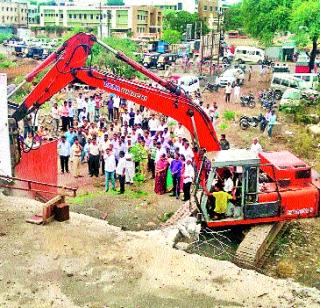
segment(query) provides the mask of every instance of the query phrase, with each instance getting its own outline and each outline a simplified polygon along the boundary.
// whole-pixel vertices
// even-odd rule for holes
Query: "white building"
[[[184,10],[193,13],[197,12],[198,8],[198,0],[141,0],[138,2],[140,6],[141,5],[146,5],[155,6],[163,9]],[[124,0],[125,4],[129,6],[133,5],[137,5],[137,0]]]

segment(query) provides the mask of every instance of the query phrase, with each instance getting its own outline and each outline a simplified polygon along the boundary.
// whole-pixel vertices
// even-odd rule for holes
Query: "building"
[[[40,26],[51,26],[74,27],[79,26],[94,29],[98,29],[98,32],[103,34],[103,36],[108,36],[112,33],[119,33],[125,35],[131,34],[135,37],[150,36],[159,37],[162,27],[162,11],[158,8],[147,6],[103,6],[99,7],[89,6],[40,6]]]
[[[198,7],[198,13],[201,19],[206,22],[209,28],[214,30],[218,29],[218,24],[222,21],[222,17],[220,5],[221,2],[218,0],[199,0]]]
[[[11,0],[0,0],[0,25],[4,26],[8,25],[18,27],[27,27],[28,23],[28,10],[27,5],[26,3],[22,3],[14,2]]]
[[[40,22],[40,13],[38,5],[34,5],[28,4],[28,24],[29,26],[38,25]]]
[[[161,9],[166,10],[166,9],[179,10],[184,10],[193,13],[197,12],[198,2],[198,0],[140,0],[139,3],[141,5],[154,6]],[[136,0],[125,0],[125,5],[129,6],[134,5],[136,4]]]

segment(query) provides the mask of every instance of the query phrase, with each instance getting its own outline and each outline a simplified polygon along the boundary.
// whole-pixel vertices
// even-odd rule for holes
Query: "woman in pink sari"
[[[157,162],[156,164],[155,185],[155,190],[154,188],[155,193],[160,194],[160,195],[165,193],[166,191],[166,175],[167,169],[169,165],[168,160],[167,162],[166,154],[162,154],[160,158]]]

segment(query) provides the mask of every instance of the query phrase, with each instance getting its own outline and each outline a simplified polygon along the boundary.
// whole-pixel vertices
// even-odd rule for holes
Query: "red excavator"
[[[226,216],[217,220],[212,218],[209,211],[207,195],[201,192],[195,192],[192,204],[185,205],[186,213],[190,213],[190,208],[198,211],[198,216],[207,227],[214,228],[229,227],[243,225],[261,225],[252,229],[240,245],[235,258],[236,263],[245,267],[254,267],[258,265],[262,257],[274,238],[283,228],[285,221],[301,218],[308,218],[317,216],[319,212],[319,190],[320,186],[319,177],[308,165],[287,151],[275,152],[261,152],[258,157],[252,152],[245,150],[236,150],[220,151],[220,145],[214,129],[210,120],[201,107],[193,103],[189,96],[174,83],[162,79],[141,65],[97,39],[93,34],[79,33],[67,40],[57,51],[53,53],[26,77],[26,82],[30,82],[44,69],[51,65],[50,69],[15,112],[12,117],[17,121],[24,118],[29,112],[33,111],[49,100],[52,96],[71,83],[78,82],[112,93],[175,119],[188,129],[195,144],[213,154],[212,167],[206,185],[209,191],[216,181],[222,180],[226,169],[233,173],[234,187],[232,193],[232,197]],[[90,66],[85,66],[88,58],[95,43],[99,44],[117,57],[162,86],[161,90],[136,81],[130,81],[118,76],[105,72],[98,71]],[[180,217],[184,216],[179,212]]]

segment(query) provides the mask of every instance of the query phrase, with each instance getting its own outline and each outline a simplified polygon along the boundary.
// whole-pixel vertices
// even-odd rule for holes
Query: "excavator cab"
[[[200,205],[202,218],[209,227],[219,227],[250,223],[248,222],[256,219],[271,218],[279,215],[280,211],[280,195],[272,201],[260,202],[260,195],[265,193],[260,189],[261,185],[259,180],[260,176],[260,160],[256,155],[250,151],[242,149],[236,149],[224,151],[216,152],[213,160],[212,167],[207,183],[207,191],[212,192],[214,186],[218,183],[223,183],[225,179],[223,177],[225,170],[232,174],[233,187],[229,194],[231,196],[227,206],[226,212],[222,219],[213,219],[210,212],[210,197],[203,193],[201,197]]]

